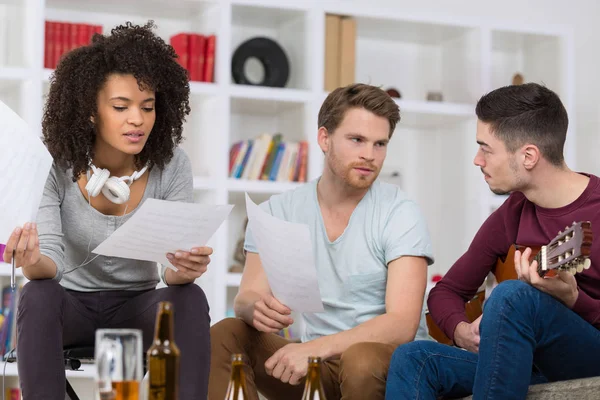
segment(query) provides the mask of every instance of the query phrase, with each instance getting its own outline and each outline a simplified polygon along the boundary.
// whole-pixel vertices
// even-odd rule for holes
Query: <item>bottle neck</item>
[[[232,365],[231,379],[234,380],[243,380],[243,379],[245,375],[243,369],[243,363],[239,363],[235,362]]]
[[[173,314],[171,310],[161,309],[157,317],[156,325],[155,340],[157,342],[163,343],[166,342],[173,342],[174,338],[174,327]]]
[[[314,363],[316,364],[311,363],[308,368],[307,375],[307,381],[309,382],[311,387],[316,388],[320,388],[321,384],[321,366],[322,365]]]
[[[320,365],[310,365],[308,369],[308,371],[307,375],[309,378],[320,379]]]

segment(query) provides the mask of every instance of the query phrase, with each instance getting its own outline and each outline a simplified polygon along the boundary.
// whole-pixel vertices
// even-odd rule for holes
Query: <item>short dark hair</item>
[[[546,87],[536,83],[528,83],[520,85],[512,85],[499,88],[483,96],[476,105],[476,115],[482,122],[490,124],[491,130],[494,135],[504,142],[509,152],[514,153],[518,148],[526,143],[532,143],[538,147],[543,157],[554,165],[561,166],[564,160],[563,152],[568,126],[568,116],[565,108],[557,94]]]
[[[360,83],[356,83],[343,87],[336,88],[328,95],[321,107],[318,116],[318,127],[325,127],[330,133],[334,132],[341,122],[347,110],[353,108],[362,108],[388,120],[390,126],[389,137],[390,139],[400,118],[399,107],[391,97],[385,91],[378,87]]]
[[[144,149],[135,158],[136,166],[140,168],[145,165],[163,168],[173,156],[175,147],[181,142],[185,118],[191,111],[189,103],[190,88],[187,71],[177,63],[177,55],[173,48],[152,31],[155,26],[152,20],[143,26],[134,25],[130,22],[114,27],[109,35],[94,34],[91,44],[69,51],[60,61],[50,80],[50,87],[42,122],[44,141],[55,162],[65,168],[72,168],[73,181],[88,169],[89,161],[92,157],[97,132],[94,124],[90,123],[90,117],[97,115],[97,95],[110,74],[133,74],[141,88],[150,88],[156,92],[156,121]]]

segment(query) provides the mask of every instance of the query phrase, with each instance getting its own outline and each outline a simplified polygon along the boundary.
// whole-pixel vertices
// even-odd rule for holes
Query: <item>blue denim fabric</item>
[[[398,347],[392,357],[386,385],[386,400],[407,399],[428,399],[462,397],[472,394],[474,399],[525,399],[529,385],[550,381],[566,380],[600,375],[600,331],[551,296],[540,291],[521,281],[513,280],[503,282],[496,287],[485,305],[480,327],[480,340],[479,355],[461,349],[429,341],[414,341]]]

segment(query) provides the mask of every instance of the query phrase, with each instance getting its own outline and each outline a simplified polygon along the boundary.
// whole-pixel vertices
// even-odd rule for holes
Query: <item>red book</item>
[[[206,41],[206,36],[199,34],[189,34],[189,48],[188,69],[190,76],[190,81],[202,81],[203,79],[204,64]]]
[[[55,22],[54,43],[54,47],[52,65],[52,69],[56,68],[63,50],[63,46],[62,41],[63,31],[65,27],[63,23],[59,22]]]
[[[170,43],[174,50],[178,56],[177,61],[182,67],[188,69],[189,63],[189,41],[188,34],[184,33],[180,33],[175,35],[170,38]]]
[[[214,64],[216,41],[216,36],[213,34],[207,37],[206,49],[205,56],[203,80],[205,82],[213,82],[214,72]]]
[[[70,51],[78,47],[79,47],[77,42],[78,26],[81,24],[71,23],[69,25],[69,36],[68,47],[68,51]]]
[[[88,25],[86,24],[77,24],[76,45],[76,47],[79,47],[87,45],[89,40],[89,34]]]
[[[50,33],[52,22],[49,21],[45,21],[45,25],[44,46],[44,68],[50,68]]]
[[[57,41],[58,27],[58,23],[53,21],[49,21],[48,27],[47,38],[48,43],[47,52],[47,58],[48,64],[47,68],[51,69],[55,68],[56,62],[56,56],[57,50],[56,50],[58,39]]]
[[[70,49],[69,47],[70,45],[70,26],[71,24],[63,22],[62,24],[63,26],[61,32],[60,43],[61,41],[61,52],[59,57],[59,61]]]

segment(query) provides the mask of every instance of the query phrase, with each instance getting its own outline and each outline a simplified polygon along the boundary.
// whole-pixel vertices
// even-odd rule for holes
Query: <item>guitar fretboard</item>
[[[540,250],[533,259],[538,262],[537,263],[537,271],[539,276],[542,277],[548,272],[547,267],[547,260],[546,253],[547,255],[547,250],[546,246],[542,246]]]

